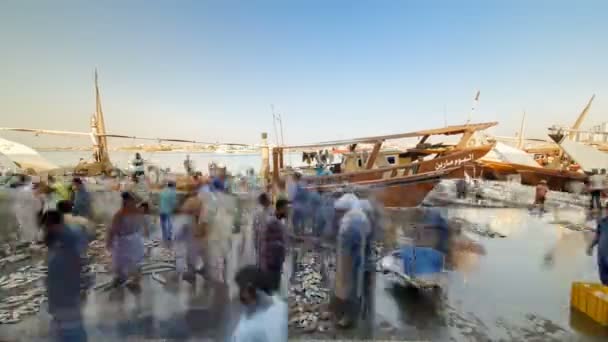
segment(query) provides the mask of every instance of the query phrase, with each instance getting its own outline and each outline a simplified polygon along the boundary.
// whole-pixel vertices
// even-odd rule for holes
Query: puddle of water
[[[596,259],[585,254],[589,233],[571,231],[558,225],[547,223],[555,218],[532,216],[526,209],[474,209],[458,208],[449,210],[448,216],[482,224],[488,224],[508,236],[502,239],[480,237],[476,239],[486,249],[486,254],[481,256],[468,253],[457,259],[456,272],[451,272],[445,294],[441,297],[409,291],[396,290],[379,274],[376,292],[378,315],[406,331],[414,328],[418,335],[434,340],[444,338],[455,325],[458,331],[480,330],[494,339],[513,338],[513,329],[521,326],[520,333],[530,335],[530,331],[540,334],[550,329],[543,327],[539,321],[544,319],[555,326],[553,330],[557,335],[569,332],[579,337],[608,336],[608,330],[593,324],[583,324],[580,315],[570,315],[570,286],[573,281],[587,281],[598,282]],[[555,215],[584,223],[586,216],[577,211],[559,213]],[[455,312],[465,323],[454,322],[451,311]]]

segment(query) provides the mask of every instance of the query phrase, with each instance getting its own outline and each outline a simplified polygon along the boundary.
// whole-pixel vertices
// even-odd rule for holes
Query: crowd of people
[[[108,224],[105,237],[105,246],[111,256],[113,287],[125,287],[137,296],[141,291],[141,265],[146,255],[144,240],[160,234],[163,247],[173,252],[178,279],[194,285],[203,278],[204,293],[212,309],[221,310],[229,299],[228,283],[233,281],[239,286],[239,299],[245,309],[233,333],[233,341],[285,341],[287,337],[287,309],[282,281],[289,248],[294,244],[311,242],[320,248],[328,244],[336,256],[336,272],[331,306],[337,327],[347,327],[354,325],[370,308],[374,283],[375,263],[372,246],[384,224],[381,207],[359,189],[316,187],[296,172],[288,180],[282,179],[265,190],[255,192],[256,206],[249,220],[244,220],[239,201],[223,172],[207,177],[193,172],[187,191],[177,191],[175,180],[169,179],[159,194],[157,204],[152,206],[149,187],[139,171],[132,175],[130,184],[119,187],[121,205]],[[78,271],[87,263],[86,252],[90,241],[96,238],[94,219],[96,209],[85,181],[77,176],[71,180],[71,186],[52,177],[46,182],[23,176],[14,184],[15,208],[21,240],[44,244],[48,247],[48,280],[49,312],[53,318],[53,331],[60,341],[86,341],[81,308],[82,273]],[[589,249],[589,253],[597,246],[601,282],[608,283],[608,217],[598,220],[597,234]],[[234,243],[238,244],[237,263],[240,269],[233,280],[226,270]],[[543,206],[549,189],[545,181],[536,188],[536,204]],[[599,181],[592,176],[589,185],[594,202]],[[458,184],[459,197],[466,192],[466,184]],[[245,221],[250,225],[244,229],[239,228]],[[246,189],[262,189],[247,185]],[[284,322],[279,325],[268,322]]]
[[[158,230],[162,239],[162,245],[175,254],[177,274],[181,280],[194,284],[202,277],[206,295],[213,309],[225,306],[228,296],[228,283],[227,264],[235,234],[241,236],[237,263],[241,268],[234,280],[240,288],[240,299],[246,309],[234,333],[234,341],[248,341],[254,336],[269,336],[262,341],[286,340],[287,330],[285,292],[281,287],[289,244],[300,239],[333,241],[338,247],[338,275],[335,286],[336,315],[340,325],[348,327],[356,318],[354,314],[364,293],[363,288],[368,267],[376,217],[369,201],[359,199],[351,192],[343,193],[314,190],[296,172],[290,180],[278,182],[276,191],[258,192],[255,211],[251,218],[251,229],[237,229],[242,220],[237,197],[232,194],[224,176],[204,177],[195,173],[185,194],[178,194],[175,181],[169,180],[158,196],[157,216],[152,215],[149,188],[140,174],[133,174],[129,185],[119,186],[121,205],[108,224],[104,243],[111,257],[112,287],[126,287],[137,296],[141,291],[141,265],[145,257],[144,241]],[[15,211],[22,241],[44,244],[48,247],[48,278],[49,312],[53,318],[53,333],[62,341],[86,341],[81,306],[82,274],[73,270],[83,269],[87,262],[86,253],[89,243],[96,238],[95,206],[85,180],[74,177],[70,186],[51,177],[44,183],[37,178],[24,176],[13,185],[16,194]],[[262,328],[270,315],[277,320],[281,314],[285,317],[284,331]]]

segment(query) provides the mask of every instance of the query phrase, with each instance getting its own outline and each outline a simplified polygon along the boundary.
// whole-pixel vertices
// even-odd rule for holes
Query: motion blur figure
[[[372,252],[374,242],[375,242],[377,232],[382,231],[381,219],[380,214],[374,204],[369,200],[365,199],[360,201],[360,204],[364,212],[368,218],[370,229],[365,238],[364,262],[362,300],[362,306],[361,304],[363,318],[366,319],[373,317],[374,309],[374,296],[376,269],[376,260],[373,259],[374,255]],[[373,327],[373,322],[369,322]]]
[[[176,217],[176,225],[177,229],[175,238],[176,242],[176,258],[181,257],[185,262],[185,267],[178,267],[178,272],[183,272],[183,279],[192,283],[196,283],[196,274],[201,272],[198,265],[202,255],[202,246],[200,243],[200,239],[204,232],[201,232],[198,224],[202,206],[202,202],[195,189],[187,195],[187,196]]]
[[[131,178],[131,184],[128,190],[131,194],[135,196],[135,199],[138,204],[149,203],[150,198],[149,197],[149,189],[147,185],[146,181],[143,176],[133,175]]]
[[[260,254],[262,232],[266,224],[273,214],[273,210],[270,198],[267,193],[263,193],[258,196],[258,206],[254,215],[252,227],[253,241],[254,251],[256,263],[257,267],[261,267],[261,252]]]
[[[86,188],[85,184],[83,183],[82,179],[78,178],[74,178],[72,183],[74,188],[73,211],[74,216],[81,216],[87,218],[91,218],[92,214],[92,208],[90,195]]]
[[[48,184],[50,188],[53,192],[54,196],[56,196],[56,202],[68,200],[70,199],[70,193],[67,187],[61,181],[57,181],[53,176],[49,176],[48,179]]]
[[[366,244],[365,237],[370,233],[371,229],[369,221],[358,199],[355,195],[349,193],[342,196],[335,204],[337,214],[341,216],[338,238],[338,246],[336,272],[335,287],[336,306],[338,326],[345,328],[350,326],[360,313],[364,270],[365,250]]]
[[[541,180],[539,184],[536,186],[535,193],[535,199],[534,206],[535,206],[539,207],[541,212],[545,209],[544,205],[546,200],[546,196],[549,190],[547,185],[547,181],[543,180]]]
[[[137,208],[134,196],[128,192],[123,192],[121,196],[122,198],[122,207],[114,216],[111,227],[107,232],[106,242],[106,246],[112,255],[112,266],[115,277],[114,284],[118,286],[126,283],[129,277],[134,277],[135,282],[131,287],[138,291],[140,275],[138,264],[143,261],[144,255],[144,243],[142,235],[142,231],[145,225],[145,219],[143,214],[139,208]]]
[[[25,175],[20,175],[12,190],[12,195],[13,210],[19,227],[18,232],[19,240],[30,242],[36,240],[38,231],[38,214],[42,209],[42,203],[37,197],[31,185]]]
[[[89,260],[87,254],[88,244],[96,238],[95,226],[92,222],[83,217],[72,215],[72,201],[64,200],[57,203],[57,210],[62,216],[65,225],[70,229],[74,230],[81,240],[81,271],[83,271],[81,276],[82,288],[87,289],[94,283],[94,274],[89,274],[88,272],[84,272],[88,266]]]
[[[457,198],[460,199],[465,199],[466,197],[467,188],[467,184],[465,179],[458,179],[456,183]]]
[[[591,255],[595,246],[599,247],[598,248],[597,257],[599,276],[601,281],[603,285],[608,286],[608,214],[598,220],[598,223],[595,236],[593,240],[588,248],[588,254]]]
[[[227,260],[231,246],[231,238],[234,221],[235,205],[234,198],[223,191],[223,182],[219,179],[215,179],[211,191],[207,193],[203,193],[203,203],[202,207],[201,220],[206,226],[206,237],[204,243],[202,254],[203,254],[205,285],[208,295],[212,300],[212,307],[218,310],[224,308],[228,295],[228,289],[226,281],[226,276]]]
[[[133,170],[133,174],[136,176],[144,176],[145,172],[144,163],[144,161],[141,156],[140,153],[136,153],[134,158],[131,162],[131,163]]]
[[[293,213],[292,216],[292,222],[293,230],[295,235],[301,235],[304,231],[307,219],[309,218],[308,211],[308,192],[303,186],[300,172],[296,172],[293,176],[288,190],[289,200],[291,204]]]
[[[65,225],[61,213],[54,211],[47,211],[42,218],[44,230],[44,240],[48,248],[48,273],[47,277],[48,305],[49,313],[52,317],[52,331],[56,341],[67,342],[82,342],[87,341],[87,335],[84,329],[80,303],[81,270],[82,238],[76,230],[70,229]]]
[[[284,222],[287,218],[288,204],[286,200],[281,199],[277,201],[274,215],[267,220],[266,224],[261,233],[260,240],[260,252],[261,268],[267,275],[269,279],[269,290],[277,293],[280,289],[281,278],[286,254],[286,227]]]
[[[190,158],[190,154],[186,155],[186,158],[183,163],[184,167],[185,170],[187,175],[190,176],[194,173],[194,167],[193,162]]]
[[[288,339],[288,312],[286,303],[276,296],[270,295],[267,291],[267,283],[266,275],[257,267],[251,265],[245,267],[238,271],[235,277],[235,281],[239,288],[239,297],[242,308],[241,316],[231,339],[231,342],[286,342]]]
[[[312,232],[313,236],[318,238],[322,235],[324,224],[325,224],[323,212],[321,209],[322,201],[322,190],[323,189],[319,188],[314,191],[309,191],[308,208],[309,212],[312,219]]]
[[[172,239],[172,217],[177,205],[177,194],[175,188],[175,182],[169,181],[166,186],[160,194],[159,207],[160,220],[162,236],[163,241],[168,244]]]
[[[594,169],[591,176],[589,178],[589,190],[591,197],[590,208],[592,211],[596,207],[599,211],[602,208],[601,203],[601,195],[605,188],[605,171],[606,170],[602,169],[602,173],[598,172],[598,169]]]

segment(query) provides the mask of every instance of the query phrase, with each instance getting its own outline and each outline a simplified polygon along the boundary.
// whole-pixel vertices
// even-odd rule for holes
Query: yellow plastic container
[[[581,312],[584,313],[598,323],[604,326],[608,326],[608,287],[600,284],[577,282],[573,282],[571,290],[571,306]]]

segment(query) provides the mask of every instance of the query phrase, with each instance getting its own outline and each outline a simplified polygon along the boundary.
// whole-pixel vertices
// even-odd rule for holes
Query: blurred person
[[[591,176],[589,176],[589,191],[591,196],[590,209],[592,210],[596,208],[601,211],[601,195],[605,188],[605,175],[600,174],[597,169],[594,169]]]
[[[311,191],[309,194],[309,199],[308,203],[310,212],[312,217],[312,232],[313,236],[317,238],[321,237],[325,223],[324,213],[322,209],[322,201],[323,191],[321,187],[317,187],[316,191]]]
[[[204,179],[202,178],[204,178],[200,172],[195,172],[191,177],[191,181],[194,188],[195,189],[199,190],[202,187]]]
[[[44,228],[44,240],[48,248],[47,260],[48,270],[46,282],[48,301],[48,310],[52,318],[52,333],[57,341],[71,342],[75,341],[82,342],[87,341],[87,335],[83,323],[80,302],[81,271],[82,238],[78,235],[77,230],[70,229],[65,225],[61,213],[52,210],[46,212],[41,221]]]
[[[288,200],[289,198],[287,190],[286,181],[282,178],[281,178],[273,185],[274,187],[273,205],[275,205],[277,200],[279,199],[283,199]]]
[[[273,214],[273,210],[270,199],[267,193],[263,193],[258,196],[258,202],[259,206],[256,210],[253,220],[253,225],[252,229],[253,237],[254,250],[256,259],[256,265],[261,268],[261,260],[260,256],[261,240],[262,232],[266,226],[266,224]]]
[[[321,202],[317,220],[318,227],[317,228],[323,238],[330,238],[334,233],[335,210],[334,203],[336,199],[334,197],[334,193],[330,191],[321,191]]]
[[[73,197],[74,195],[73,204],[73,214],[76,216],[81,216],[87,218],[91,218],[92,214],[92,210],[91,199],[90,193],[87,191],[86,187],[83,183],[82,179],[77,177],[73,179],[72,183],[73,183],[74,190]]]
[[[94,280],[93,278],[94,274],[86,272],[86,269],[89,263],[89,259],[87,255],[88,246],[90,242],[96,239],[95,225],[90,221],[83,217],[72,215],[72,203],[68,200],[57,202],[57,211],[61,214],[66,227],[75,231],[78,236],[79,236],[81,245],[80,249],[81,251],[81,281],[83,289],[88,289],[93,284]]]
[[[148,202],[144,202],[139,205],[139,208],[144,216],[144,225],[142,231],[144,239],[150,239],[152,233],[155,229],[154,219],[152,217],[150,209],[149,204]]]
[[[246,178],[247,182],[248,191],[260,190],[259,189],[258,179],[253,168],[249,168],[251,169],[248,169]]]
[[[206,291],[213,301],[212,306],[215,308],[223,307],[227,301],[228,291],[226,280],[226,275],[227,259],[230,251],[232,230],[234,223],[234,215],[235,207],[232,197],[223,191],[223,183],[220,179],[215,179],[211,192],[203,194],[201,215],[200,220],[206,228],[203,250],[202,252],[204,265],[204,269],[205,285],[209,291]]]
[[[288,202],[283,199],[277,201],[274,215],[268,218],[265,225],[260,234],[260,267],[267,275],[269,279],[269,290],[277,293],[280,289],[281,278],[286,254],[286,227],[284,222],[287,218],[288,208]]]
[[[196,282],[196,273],[202,274],[202,269],[197,266],[201,260],[203,246],[202,241],[207,233],[205,232],[206,226],[199,225],[200,219],[200,215],[202,208],[202,201],[195,190],[190,191],[181,207],[179,209],[176,217],[176,221],[181,227],[176,235],[176,241],[180,246],[176,250],[176,254],[183,255],[185,262],[185,271],[182,277],[183,279],[192,283]]]
[[[467,188],[467,184],[465,179],[458,179],[456,183],[456,187],[457,197],[459,199],[465,199],[466,197]]]
[[[15,183],[12,192],[12,198],[13,210],[18,226],[18,239],[23,242],[32,242],[37,240],[38,236],[39,228],[38,224],[43,207],[41,201],[34,190],[30,180],[26,175],[19,175]]]
[[[483,190],[480,182],[477,178],[476,180],[475,178],[473,186],[473,190],[475,194],[475,197],[476,201],[480,201],[483,200]]]
[[[198,187],[198,191],[199,195],[206,193],[209,193],[211,190],[210,181],[209,177],[201,177],[200,182],[200,186]]]
[[[175,187],[175,183],[173,181],[169,181],[166,186],[163,190],[160,195],[159,206],[160,220],[162,236],[163,241],[167,244],[172,240],[172,216],[176,208],[177,204],[177,195]]]
[[[70,193],[68,187],[66,187],[64,183],[60,181],[56,180],[56,178],[52,176],[48,176],[48,184],[50,188],[53,192],[57,199],[56,200],[57,202],[62,201],[69,200],[70,198]]]
[[[252,265],[248,265],[239,270],[235,276],[235,281],[239,289],[239,298],[243,309],[239,320],[230,340],[232,342],[286,342],[288,339],[288,315],[287,304],[276,296],[270,295],[267,291],[267,282],[266,275],[258,268]]]
[[[135,287],[139,286],[140,273],[139,267],[139,263],[143,261],[144,253],[144,242],[141,233],[145,224],[144,216],[141,210],[137,207],[135,197],[127,191],[121,194],[122,200],[122,206],[114,216],[110,228],[107,232],[106,243],[106,248],[112,253],[112,266],[114,274],[114,285],[119,286],[126,283],[129,277],[133,277],[135,281]]]
[[[69,226],[78,228],[81,234],[86,235],[89,240],[94,240],[96,235],[95,228],[95,224],[91,221],[84,217],[72,215],[73,209],[73,205],[71,201],[67,200],[63,200],[57,203],[57,211],[63,215],[63,219],[65,223]]]
[[[547,185],[547,181],[545,180],[541,180],[535,189],[535,198],[534,205],[535,207],[539,207],[541,212],[544,212],[545,208],[544,206],[546,199],[547,194],[549,190]]]
[[[293,230],[295,235],[301,235],[304,231],[309,215],[308,191],[304,188],[300,172],[296,172],[293,176],[288,191],[289,197],[289,201],[292,207],[293,214],[292,215],[292,222]]]
[[[131,163],[133,170],[133,175],[136,176],[144,176],[145,172],[143,171],[145,170],[144,165],[144,161],[141,156],[140,153],[136,153],[134,158],[131,162]]]
[[[185,171],[188,176],[191,176],[194,172],[194,167],[193,162],[190,158],[190,155],[188,154],[187,153],[186,158],[183,163]]]
[[[145,178],[148,180],[149,185],[151,185],[156,186],[160,184],[162,180],[161,174],[161,170],[157,167],[153,165],[149,165],[147,168],[147,175],[149,175]]]
[[[359,203],[367,217],[369,222],[369,230],[365,237],[364,260],[362,290],[362,302],[363,314],[366,315],[373,314],[374,311],[373,304],[375,284],[376,266],[376,261],[374,258],[375,255],[372,250],[376,238],[376,234],[383,229],[381,223],[381,218],[374,205],[370,200],[362,199]]]
[[[35,193],[35,195],[41,203],[41,210],[40,215],[49,210],[56,210],[57,206],[58,198],[54,195],[53,190],[49,187],[47,183],[43,182],[39,182],[37,186]]]
[[[371,229],[369,221],[365,213],[362,209],[359,199],[353,194],[347,193],[335,202],[335,206],[337,213],[341,218],[339,228],[335,286],[336,307],[338,323],[337,321],[338,326],[344,328],[349,327],[358,316],[361,303],[362,289],[366,242],[365,238],[369,233]]]
[[[131,184],[128,190],[134,197],[137,203],[140,204],[145,203],[149,203],[149,189],[146,183],[145,179],[139,178],[141,177],[137,175],[133,175],[131,178]]]
[[[591,256],[593,252],[594,247],[597,246],[598,247],[597,258],[599,275],[601,283],[605,286],[608,286],[608,216],[606,215],[598,220],[596,231],[594,238],[589,246],[587,250],[587,254]]]

